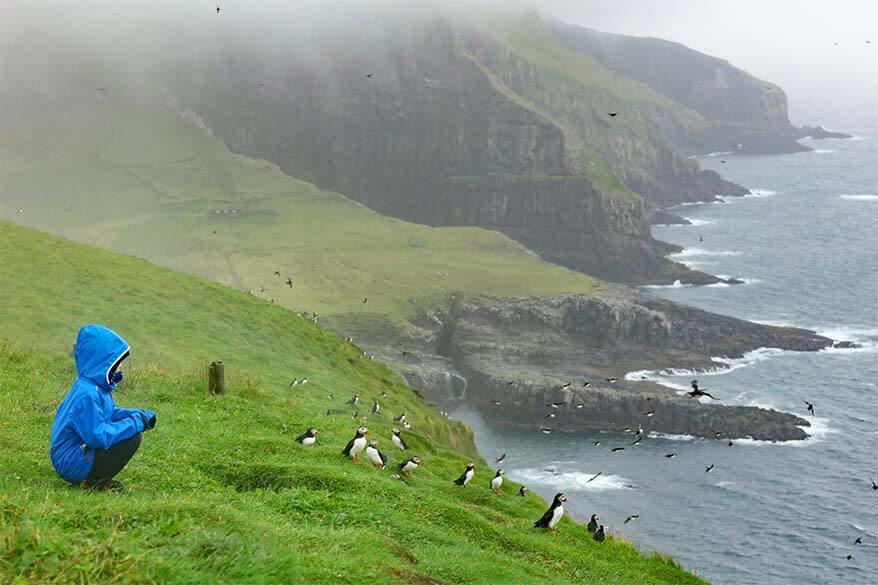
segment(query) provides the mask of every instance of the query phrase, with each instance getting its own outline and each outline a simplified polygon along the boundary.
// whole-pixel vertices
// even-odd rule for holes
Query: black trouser
[[[93,450],[94,463],[91,471],[85,481],[87,485],[98,486],[110,480],[124,468],[141,445],[142,433],[137,434],[112,446],[108,449],[97,449]]]

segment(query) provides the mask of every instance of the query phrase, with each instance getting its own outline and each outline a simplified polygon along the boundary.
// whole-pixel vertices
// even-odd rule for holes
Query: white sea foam
[[[669,434],[657,432],[652,432],[648,433],[648,438],[658,439],[662,439],[672,441],[680,441],[691,442],[701,440],[705,440],[691,435],[683,434]]]
[[[688,218],[687,216],[686,220],[690,222],[690,226],[693,227],[709,225],[715,225],[716,222],[695,218]]]
[[[749,194],[742,196],[745,198],[759,198],[770,197],[776,195],[777,191],[765,189],[751,189]]]
[[[671,258],[687,258],[699,256],[716,256],[720,257],[741,255],[741,251],[711,251],[698,248],[684,248],[681,252],[673,253],[668,256]]]
[[[694,286],[691,284],[683,284],[680,280],[676,280],[673,284],[669,285],[644,285],[639,288],[648,289],[671,289],[689,287]]]
[[[878,201],[878,194],[843,194],[839,197],[844,200],[865,201]]]
[[[833,153],[837,151],[830,149],[816,149],[812,151],[816,154],[824,154]]]
[[[522,483],[531,483],[555,486],[559,489],[567,491],[580,490],[601,491],[627,489],[633,489],[635,485],[629,480],[619,475],[602,475],[589,482],[597,472],[572,471],[568,472],[548,470],[533,468],[510,471],[510,476]]]

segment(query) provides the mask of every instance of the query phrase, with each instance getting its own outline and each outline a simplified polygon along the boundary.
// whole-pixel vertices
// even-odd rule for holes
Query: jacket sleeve
[[[134,409],[120,408],[115,408],[111,417],[111,421],[114,422],[120,421],[126,418],[136,416],[138,416],[143,412],[139,409]]]
[[[144,422],[141,416],[128,416],[118,420],[112,421],[115,411],[109,420],[104,419],[99,404],[90,397],[85,397],[81,401],[72,422],[75,430],[88,447],[95,448],[107,449],[119,442],[129,438],[144,430]]]

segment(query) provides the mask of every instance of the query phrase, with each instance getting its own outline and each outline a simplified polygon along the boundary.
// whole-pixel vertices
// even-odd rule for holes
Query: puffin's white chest
[[[474,475],[474,470],[466,470],[464,476],[463,485],[466,486],[472,479]]]
[[[375,448],[370,446],[366,448],[366,454],[373,464],[378,465],[384,465],[382,460],[379,451]]]
[[[554,528],[560,521],[564,514],[564,510],[563,505],[560,505],[554,509],[553,515],[549,522],[549,527]]]
[[[394,434],[392,437],[392,441],[395,446],[402,450],[405,448],[402,443],[401,439],[398,435]]]
[[[497,490],[501,487],[503,480],[502,476],[495,476],[491,481],[491,489],[496,490]]]
[[[410,472],[416,469],[417,465],[414,463],[408,460],[402,470],[406,472]]]
[[[303,438],[301,442],[301,444],[306,445],[311,445],[315,444],[316,440],[316,437],[308,436],[304,438]]]
[[[351,456],[357,455],[363,450],[366,445],[366,441],[365,437],[359,437],[354,440],[353,445],[350,451]]]

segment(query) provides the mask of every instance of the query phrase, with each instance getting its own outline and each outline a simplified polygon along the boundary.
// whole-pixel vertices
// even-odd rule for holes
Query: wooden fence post
[[[209,392],[216,395],[225,393],[224,370],[224,366],[222,361],[214,361],[209,364],[208,374]]]

